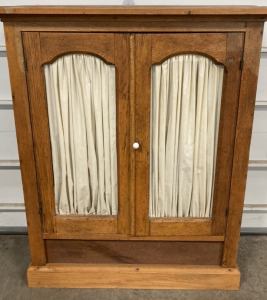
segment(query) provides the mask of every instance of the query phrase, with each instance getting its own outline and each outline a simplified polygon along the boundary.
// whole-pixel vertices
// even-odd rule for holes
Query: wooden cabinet
[[[25,201],[31,256],[31,265],[28,270],[28,282],[30,287],[177,288],[200,289],[239,289],[240,276],[236,261],[245,188],[263,25],[267,15],[267,8],[245,7],[76,7],[40,7],[0,8],[0,16],[4,24]]]

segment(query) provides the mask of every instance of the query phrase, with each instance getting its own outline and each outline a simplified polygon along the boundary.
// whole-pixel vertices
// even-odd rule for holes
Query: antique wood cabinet
[[[32,264],[28,267],[28,284],[32,287],[156,288],[168,289],[239,289],[240,275],[236,261],[245,189],[263,26],[267,16],[267,7],[126,7],[41,7],[0,7],[0,16],[4,25],[27,220]]]

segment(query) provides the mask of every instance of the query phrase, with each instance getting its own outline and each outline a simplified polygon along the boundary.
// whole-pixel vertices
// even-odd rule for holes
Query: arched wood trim
[[[212,56],[200,51],[193,51],[189,52],[183,51],[178,51],[178,52],[170,54],[159,61],[155,62],[151,65],[151,67],[155,65],[160,65],[162,64],[169,59],[175,57],[183,55],[197,55],[208,58],[210,60],[216,65],[220,66],[219,65],[224,67],[224,71],[227,72],[227,68],[229,67],[231,62],[229,64],[228,60],[227,60],[223,62],[219,61],[215,58]]]
[[[53,57],[52,59],[42,63],[42,68],[45,65],[49,64],[53,64],[55,61],[64,56],[77,54],[77,55],[81,54],[84,55],[93,56],[101,60],[108,65],[111,65],[116,66],[111,62],[110,62],[107,60],[102,56],[93,52],[83,51],[65,51],[67,52],[60,53],[60,54]]]

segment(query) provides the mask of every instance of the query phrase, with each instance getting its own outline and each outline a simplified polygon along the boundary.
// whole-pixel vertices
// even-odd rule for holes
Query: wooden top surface
[[[6,15],[191,15],[202,16],[215,15],[220,16],[227,15],[229,16],[239,15],[253,16],[251,15],[266,17],[267,19],[267,6],[227,6],[125,6],[54,6],[39,6],[12,6],[0,7],[0,17]]]

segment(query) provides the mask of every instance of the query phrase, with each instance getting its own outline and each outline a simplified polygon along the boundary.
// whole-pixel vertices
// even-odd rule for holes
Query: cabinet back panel
[[[220,265],[222,254],[223,242],[180,242],[136,241],[81,241],[65,240],[46,240],[47,262],[50,263],[101,263],[116,264],[120,263],[125,264],[167,264],[210,265]]]

